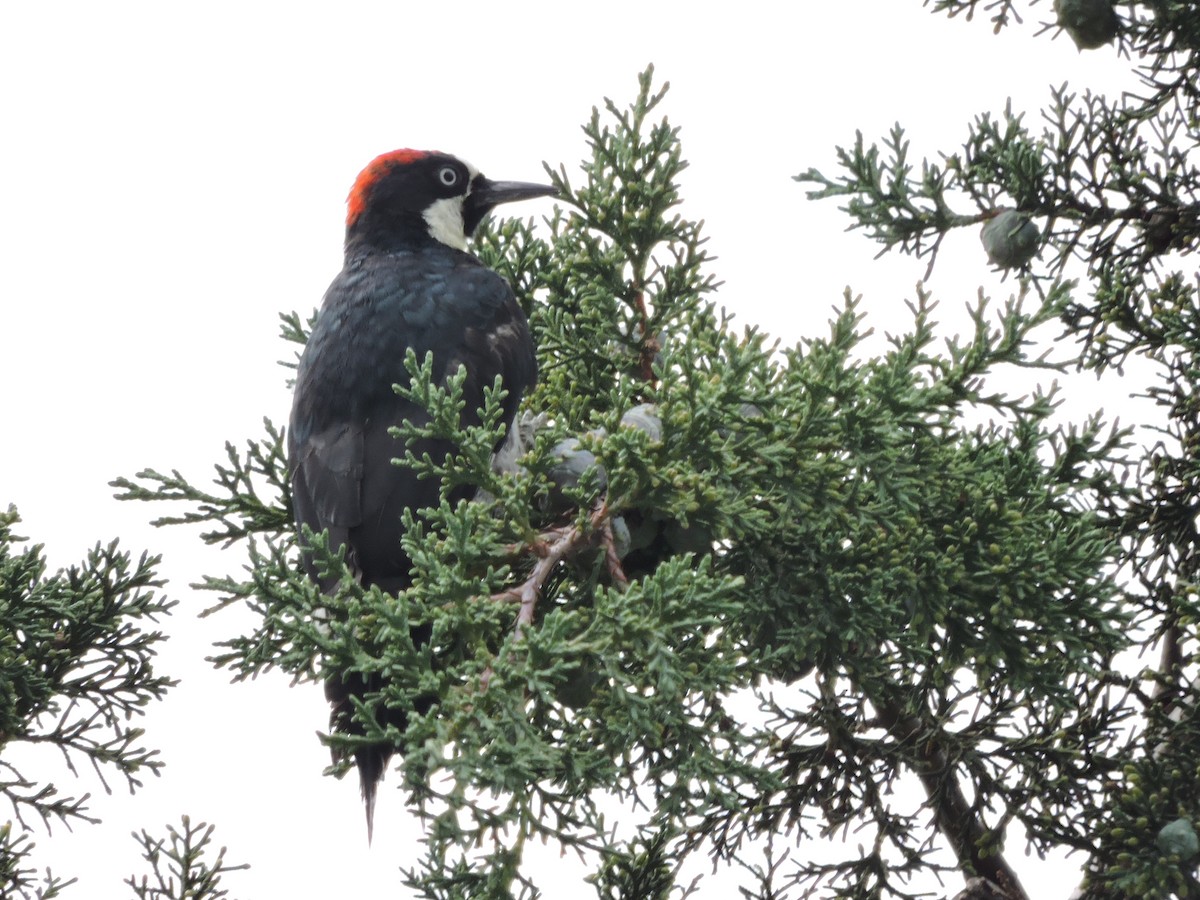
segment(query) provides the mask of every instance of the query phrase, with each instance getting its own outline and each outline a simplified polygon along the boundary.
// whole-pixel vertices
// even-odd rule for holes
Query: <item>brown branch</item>
[[[537,600],[546,581],[554,567],[585,541],[583,530],[577,526],[572,526],[566,532],[546,544],[528,579],[513,592],[520,603],[520,606],[514,628],[514,640],[520,640],[524,627],[532,623]]]
[[[619,589],[623,591],[628,587],[629,581],[617,552],[612,527],[612,518],[605,509],[605,514],[600,525],[602,542],[605,553],[605,558],[609,574]]]
[[[1015,872],[996,848],[992,835],[965,796],[946,754],[935,737],[915,716],[905,714],[900,706],[894,702],[874,700],[880,722],[897,740],[914,745],[916,758],[907,760],[920,780],[932,807],[938,828],[947,839],[960,863],[968,862],[972,870],[990,885],[980,886],[969,882],[967,892],[958,896],[1012,900],[1030,900]],[[985,887],[992,889],[992,893],[983,892]]]
[[[650,333],[650,313],[645,301],[645,291],[640,287],[636,291],[633,298],[633,304],[640,319],[639,326],[641,333],[641,346],[639,356],[639,374],[647,383],[652,384],[656,383],[653,371],[653,362],[656,355],[662,348],[657,336]]]
[[[1185,673],[1185,636],[1177,612],[1171,611],[1168,615],[1156,678],[1147,701],[1147,706],[1159,708],[1166,719],[1162,726],[1162,737],[1152,749],[1151,758],[1160,759],[1174,749],[1174,735],[1172,725],[1179,723],[1185,716],[1189,704],[1188,689],[1188,680]]]
[[[573,524],[552,529],[539,535],[538,539],[527,546],[538,558],[526,580],[519,585],[490,596],[493,601],[520,603],[514,630],[514,638],[519,640],[525,627],[532,623],[541,591],[555,566],[599,537],[604,549],[609,572],[622,590],[629,583],[616,553],[609,510],[606,502],[600,501],[592,512],[586,525]]]
[[[1183,692],[1183,667],[1184,663],[1183,636],[1177,615],[1172,614],[1164,636],[1158,671],[1161,677],[1156,683],[1151,694],[1151,702],[1168,704]]]

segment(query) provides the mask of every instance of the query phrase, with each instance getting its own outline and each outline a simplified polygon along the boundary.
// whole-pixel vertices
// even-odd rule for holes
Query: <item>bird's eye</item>
[[[437,176],[442,185],[449,187],[456,185],[459,179],[459,173],[453,166],[444,166],[438,170]]]

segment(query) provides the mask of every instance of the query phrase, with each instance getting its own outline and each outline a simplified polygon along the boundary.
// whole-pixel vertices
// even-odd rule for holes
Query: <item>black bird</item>
[[[431,351],[438,382],[465,366],[463,424],[479,424],[484,390],[500,375],[505,386],[504,421],[510,427],[521,398],[536,380],[536,359],[527,321],[507,282],[466,250],[468,237],[497,204],[556,193],[554,188],[538,184],[490,181],[465,162],[439,152],[399,150],[378,156],[360,173],[349,195],[343,269],[330,285],[299,364],[287,440],[296,522],[318,532],[328,529],[331,548],[344,547],[349,568],[364,586],[376,585],[394,595],[410,585],[410,561],[401,548],[402,511],[437,505],[440,485],[390,461],[405,450],[387,431],[404,420],[429,421],[425,411],[394,393],[393,384],[410,382],[403,360],[411,348],[420,360]],[[346,673],[326,681],[326,695],[332,706],[330,728],[334,733],[363,734],[351,700],[381,689],[380,681]],[[370,840],[376,791],[394,748],[380,743],[355,751]],[[439,460],[454,449],[445,441],[426,440],[411,448]],[[407,710],[376,710],[385,724],[406,728]],[[303,559],[308,575],[320,581],[310,556]],[[337,584],[327,578],[320,586],[330,592]]]

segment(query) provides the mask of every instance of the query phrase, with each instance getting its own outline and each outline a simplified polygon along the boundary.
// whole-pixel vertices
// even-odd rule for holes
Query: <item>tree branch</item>
[[[615,549],[608,506],[605,501],[600,501],[591,513],[586,527],[576,524],[561,526],[542,533],[536,541],[527,546],[539,557],[527,579],[520,585],[492,595],[492,600],[500,602],[516,602],[520,605],[514,629],[514,638],[520,640],[524,627],[532,623],[538,599],[546,581],[556,565],[599,537],[604,550],[607,566],[616,583],[623,589],[629,582],[623,570]]]
[[[909,761],[924,788],[934,813],[938,828],[948,840],[960,864],[967,861],[977,876],[955,900],[984,900],[990,898],[1009,900],[1030,900],[1015,872],[995,846],[993,833],[976,814],[961,788],[944,751],[936,740],[928,736],[929,729],[914,716],[905,714],[898,703],[875,700],[881,724],[900,742],[914,744],[917,756]]]

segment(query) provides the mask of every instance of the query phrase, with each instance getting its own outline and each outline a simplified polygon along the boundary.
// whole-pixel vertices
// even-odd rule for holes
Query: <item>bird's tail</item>
[[[355,698],[362,700],[369,696],[377,696],[384,686],[384,679],[378,674],[349,673],[343,676],[332,676],[325,681],[325,695],[331,705],[330,722],[330,733],[363,737],[366,729],[354,718]],[[397,748],[391,742],[381,742],[359,747],[353,752],[360,779],[360,787],[365,809],[369,843],[372,838],[374,811],[378,787],[386,772],[391,758]],[[374,706],[373,712],[385,726],[402,734],[407,730],[410,713],[425,715],[436,702],[433,696],[417,697],[409,709],[390,708],[381,702]],[[431,629],[427,624],[412,628],[412,640],[417,647],[429,643]],[[334,765],[342,761],[344,753],[331,749]],[[386,584],[384,589],[399,590],[397,584]]]
[[[364,735],[364,728],[353,718],[354,704],[352,698],[361,698],[380,689],[379,678],[363,678],[359,675],[346,678],[332,677],[325,682],[325,694],[331,705],[330,730],[333,734]],[[382,780],[393,752],[393,747],[385,742],[362,747],[354,751],[354,757],[359,776],[361,793],[365,808],[368,842],[373,839],[373,819],[378,786]],[[345,754],[337,748],[331,748],[331,754],[334,764],[341,762]]]
[[[355,752],[355,761],[359,773],[361,794],[364,804],[369,846],[373,838],[373,822],[378,785],[383,779],[391,753],[391,748],[384,745],[374,745]]]

